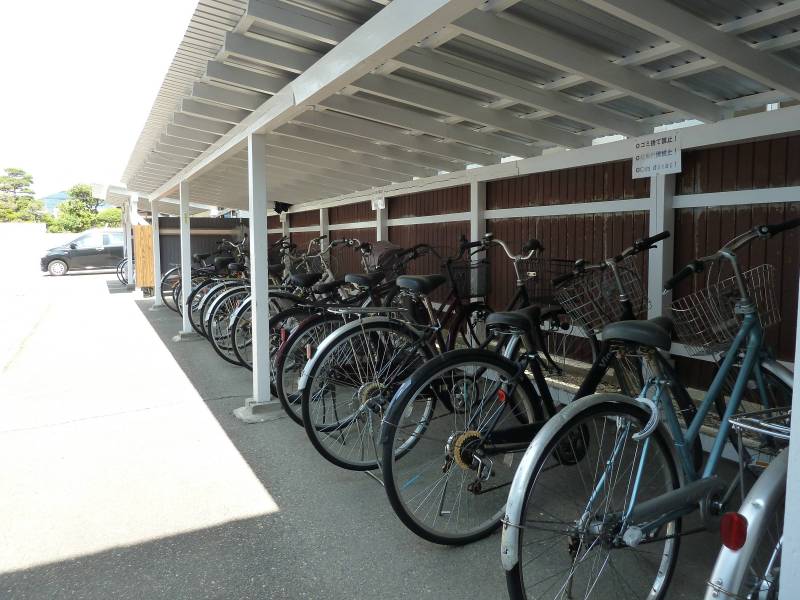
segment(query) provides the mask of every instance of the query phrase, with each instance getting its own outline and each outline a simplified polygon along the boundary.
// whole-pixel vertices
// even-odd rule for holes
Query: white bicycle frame
[[[763,536],[763,531],[773,517],[776,505],[779,504],[785,492],[789,452],[784,450],[775,458],[757,480],[744,500],[738,512],[747,519],[747,538],[743,547],[736,551],[723,546],[719,554],[714,568],[710,577],[704,600],[715,600],[741,598],[738,593],[754,553],[758,548]]]

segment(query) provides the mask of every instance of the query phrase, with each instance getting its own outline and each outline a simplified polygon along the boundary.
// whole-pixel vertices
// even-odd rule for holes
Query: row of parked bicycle
[[[597,263],[545,257],[543,245],[532,239],[517,254],[490,234],[477,241],[462,240],[453,254],[424,244],[405,249],[391,244],[317,238],[302,253],[284,237],[270,247],[269,333],[272,392],[322,456],[341,469],[376,472],[394,512],[412,532],[434,543],[456,545],[480,540],[502,527],[501,558],[511,598],[667,597],[682,537],[701,531],[720,531],[722,544],[714,572],[707,578],[706,598],[778,598],[792,375],[764,341],[764,329],[780,322],[773,265],[741,270],[736,250],[800,225],[799,219],[778,225],[763,225],[741,234],[713,254],[693,260],[666,283],[665,292],[692,275],[705,273],[705,284],[671,302],[671,316],[642,319],[648,307],[639,266],[643,254],[671,235],[663,231]],[[195,267],[185,305],[194,329],[206,336],[223,359],[251,368],[251,302],[247,274],[246,242],[223,242],[216,256],[195,256],[210,265]],[[688,355],[707,355],[718,363],[707,393],[686,388],[669,357],[675,335]],[[504,312],[493,312],[487,303],[490,247],[499,247],[515,269],[516,290]],[[335,279],[330,257],[334,249],[357,251],[365,272]],[[181,312],[184,305],[178,269],[163,276],[161,294],[168,307]],[[424,256],[437,258],[442,272],[429,275],[405,275],[414,261]],[[727,443],[739,458],[738,475],[726,478],[719,466]],[[682,518],[699,514],[701,527],[684,531]]]

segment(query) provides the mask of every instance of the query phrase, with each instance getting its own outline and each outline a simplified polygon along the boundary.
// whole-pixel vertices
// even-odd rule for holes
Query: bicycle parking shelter
[[[688,0],[428,0],[200,0],[123,175],[126,188],[109,188],[108,200],[125,205],[126,228],[144,211],[153,214],[154,274],[160,280],[158,214],[179,215],[183,282],[188,290],[191,265],[190,215],[214,206],[248,211],[253,305],[253,395],[241,415],[253,419],[270,401],[267,356],[267,249],[269,241],[286,234],[301,247],[318,235],[393,242],[405,246],[466,236],[476,242],[489,230],[519,248],[530,236],[540,239],[553,256],[599,258],[639,237],[669,229],[674,234],[649,255],[646,283],[650,316],[661,315],[671,299],[660,292],[672,270],[753,225],[798,217],[800,207],[800,0],[695,3]],[[796,340],[799,251],[798,236],[753,250],[752,261],[772,260],[777,268],[784,325],[771,339],[783,361],[796,364],[800,353]],[[656,131],[676,139],[669,146],[680,153],[681,170],[636,178],[637,145]],[[800,519],[787,514],[785,557],[800,557]],[[800,450],[790,455],[788,506],[800,503]],[[691,359],[679,343],[672,351],[687,378],[700,377],[702,361]],[[492,272],[493,299],[498,307],[511,280],[507,271]],[[789,568],[781,580],[784,597],[800,596],[800,574]],[[277,201],[291,205],[280,217],[273,209]],[[180,336],[192,334],[186,310]]]

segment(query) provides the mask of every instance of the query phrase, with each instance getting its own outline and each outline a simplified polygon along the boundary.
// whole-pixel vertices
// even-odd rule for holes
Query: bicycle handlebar
[[[695,259],[685,266],[665,283],[663,292],[666,293],[672,290],[681,281],[692,274],[704,272],[705,263],[713,262],[723,257],[735,262],[733,251],[757,238],[768,239],[778,233],[800,227],[800,218],[795,218],[780,224],[757,226],[733,239],[716,252],[710,255]]]
[[[552,284],[556,287],[583,273],[588,270],[601,270],[610,266],[609,263],[618,263],[627,258],[647,250],[654,249],[656,243],[670,237],[670,231],[663,231],[655,235],[643,238],[635,241],[632,245],[616,256],[608,258],[597,264],[587,264],[583,258],[576,261],[572,272],[563,274],[553,279]]]

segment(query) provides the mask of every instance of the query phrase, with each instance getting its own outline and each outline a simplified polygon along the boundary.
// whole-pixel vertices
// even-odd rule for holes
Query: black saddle
[[[229,273],[234,274],[245,271],[244,270],[244,265],[234,262],[230,262],[227,267]]]
[[[315,284],[323,277],[323,273],[318,272],[316,273],[310,273],[294,274],[289,277],[289,283],[298,287],[305,288],[311,288]]]
[[[223,276],[227,273],[227,266],[234,262],[234,258],[230,256],[219,256],[214,259],[214,268],[217,274]]]
[[[349,274],[345,275],[345,282],[361,287],[370,288],[381,282],[384,278],[385,274],[377,270],[376,272],[368,273]]]
[[[631,320],[612,323],[603,328],[602,333],[603,341],[618,340],[636,343],[665,350],[669,350],[671,346],[671,335],[673,328],[673,321],[666,317],[657,317],[649,320]]]
[[[330,293],[334,291],[343,285],[345,281],[340,279],[328,282],[320,283],[316,284],[311,290],[315,293],[324,295]]]
[[[431,275],[405,275],[399,276],[396,280],[396,285],[400,288],[408,290],[414,293],[426,295],[432,292],[444,283],[446,279],[443,275],[437,274]]]
[[[268,271],[270,276],[277,277],[282,277],[284,270],[284,265],[281,263],[273,263],[268,265]]]
[[[211,257],[211,253],[207,253],[203,254],[193,254],[192,257],[194,262],[201,262],[207,258]]]
[[[534,330],[538,327],[542,320],[552,317],[564,311],[558,306],[549,306],[533,305],[524,308],[512,311],[491,313],[487,318],[486,322],[486,326],[491,329],[508,329],[522,332],[527,334],[532,335]]]

